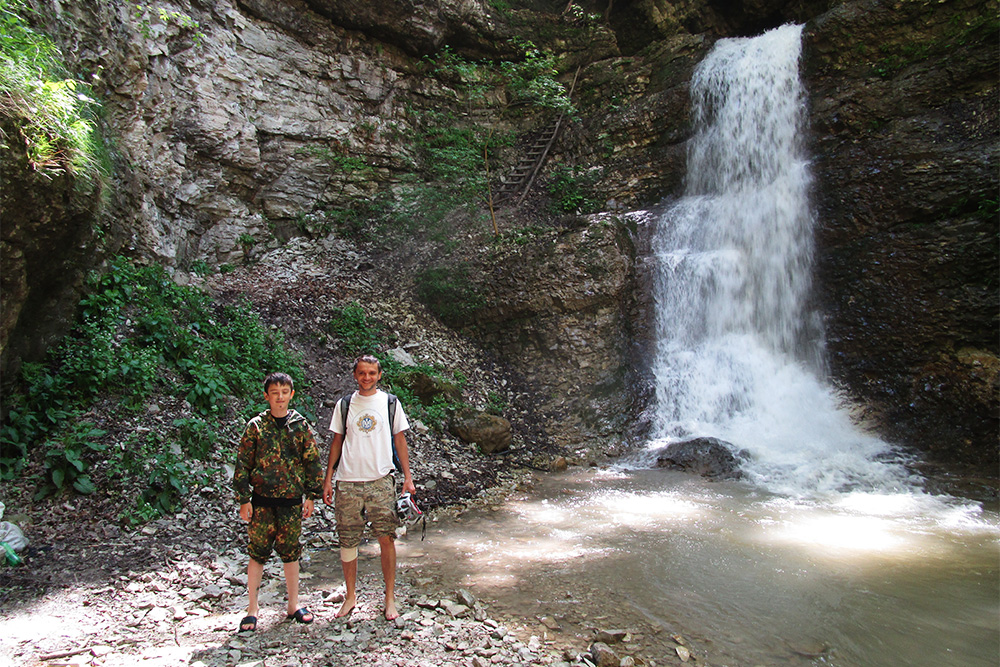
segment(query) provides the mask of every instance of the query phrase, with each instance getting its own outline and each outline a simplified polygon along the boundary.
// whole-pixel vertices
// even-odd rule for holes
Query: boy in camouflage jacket
[[[248,615],[240,622],[239,631],[254,631],[257,625],[258,591],[262,578],[264,565],[274,549],[283,562],[288,601],[287,617],[302,623],[312,623],[313,615],[307,608],[298,606],[299,563],[302,547],[299,542],[302,520],[314,512],[314,499],[322,497],[323,472],[319,459],[315,435],[304,417],[288,407],[294,393],[292,377],[282,373],[272,373],[264,380],[264,392],[270,408],[251,419],[242,435],[237,455],[233,483],[243,520],[249,522]]]

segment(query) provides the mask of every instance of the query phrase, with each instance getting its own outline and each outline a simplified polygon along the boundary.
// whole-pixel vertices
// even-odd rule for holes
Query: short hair
[[[290,375],[283,372],[272,372],[264,379],[264,392],[267,393],[271,385],[277,384],[280,385],[286,385],[294,390],[294,382]]]
[[[365,354],[356,358],[353,367],[352,372],[356,372],[358,365],[363,362],[376,365],[378,371],[381,372],[381,365],[379,360],[374,356],[369,354]]]

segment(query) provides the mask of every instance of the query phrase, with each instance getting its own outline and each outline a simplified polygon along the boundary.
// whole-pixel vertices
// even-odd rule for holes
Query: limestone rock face
[[[547,426],[556,439],[567,445],[585,443],[596,447],[602,443],[598,438],[632,430],[630,413],[636,396],[629,380],[632,365],[628,358],[631,319],[629,312],[635,287],[633,272],[634,249],[627,221],[615,216],[601,215],[577,220],[568,229],[543,236],[491,260],[482,269],[483,290],[488,294],[487,304],[472,317],[479,337],[506,357],[542,396],[539,411],[548,415]]]
[[[401,0],[376,0],[361,3],[350,0],[307,0],[307,4],[318,14],[329,18],[338,25],[360,31],[376,39],[397,45],[408,53],[419,56],[435,52],[445,44],[460,45],[473,48],[485,54],[497,52],[500,39],[490,15],[489,5],[471,0],[424,0],[420,3]],[[265,0],[255,0],[255,4],[265,4]]]
[[[932,6],[915,3],[845,3],[806,27],[804,73],[810,94],[818,217],[818,295],[827,318],[828,347],[833,376],[869,406],[869,416],[886,436],[931,452],[935,459],[997,470],[999,384],[997,288],[998,250],[997,174],[998,170],[998,54],[995,25],[983,20],[978,2],[956,2]],[[859,44],[879,44],[878,49],[858,49]]]
[[[109,127],[128,166],[137,177],[142,200],[136,209],[121,212],[134,218],[136,249],[173,269],[200,259],[215,264],[240,261],[247,252],[303,216],[336,204],[342,196],[370,193],[376,182],[340,172],[323,155],[358,151],[375,170],[391,166],[401,156],[389,136],[389,128],[404,122],[405,91],[420,84],[408,69],[414,62],[390,45],[387,49],[364,39],[300,4],[259,2],[161,3],[164,11],[176,11],[199,23],[197,28],[174,22],[135,17],[134,11],[107,2],[74,9],[76,21],[57,26],[67,43],[78,43],[78,68],[104,72],[106,91],[103,101]],[[421,94],[433,97],[437,91],[425,85]]]

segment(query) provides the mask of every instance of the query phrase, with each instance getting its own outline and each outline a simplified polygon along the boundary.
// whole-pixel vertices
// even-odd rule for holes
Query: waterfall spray
[[[798,71],[802,26],[787,25],[755,38],[721,39],[694,72],[691,87],[694,133],[689,145],[686,193],[657,223],[653,246],[658,268],[655,283],[657,351],[654,363],[658,408],[655,446],[694,436],[716,436],[750,452],[752,459],[744,468],[750,479],[775,490],[795,494],[899,486],[906,477],[901,466],[883,462],[890,449],[885,443],[855,429],[824,377],[822,334],[819,315],[810,308],[814,218],[809,203],[810,174],[802,138],[806,122],[805,97]]]

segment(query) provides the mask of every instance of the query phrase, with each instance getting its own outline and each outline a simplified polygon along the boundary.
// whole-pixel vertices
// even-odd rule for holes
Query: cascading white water
[[[687,193],[658,220],[653,246],[658,267],[655,287],[658,349],[653,367],[659,409],[656,439],[649,449],[692,436],[716,436],[750,452],[753,460],[744,467],[751,479],[778,492],[802,495],[854,489],[884,489],[907,485],[902,466],[887,463],[888,445],[856,429],[823,376],[821,327],[818,314],[810,309],[814,221],[809,202],[810,176],[802,138],[806,120],[804,92],[798,74],[802,26],[786,25],[754,38],[721,39],[695,71],[691,85],[694,134],[689,145]]]

